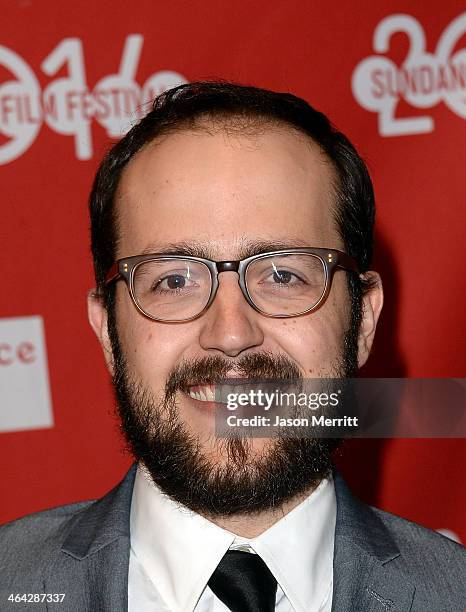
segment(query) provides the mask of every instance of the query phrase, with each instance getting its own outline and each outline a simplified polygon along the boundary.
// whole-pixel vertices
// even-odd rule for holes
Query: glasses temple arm
[[[358,274],[360,273],[358,266],[355,260],[350,256],[345,253],[340,252],[338,255],[338,261],[337,265],[342,268],[347,270],[352,271]]]
[[[105,277],[104,284],[106,286],[112,282],[118,279],[121,275],[119,271],[119,267],[118,263],[114,263],[108,271]]]

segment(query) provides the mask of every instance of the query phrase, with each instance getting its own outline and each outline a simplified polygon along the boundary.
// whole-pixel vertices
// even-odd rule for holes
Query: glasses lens
[[[285,315],[290,316],[302,313],[314,307],[320,300],[324,294],[326,283],[326,274],[324,265],[320,257],[310,254],[292,254],[288,255],[270,255],[253,261],[248,267],[246,273],[246,285],[250,296],[257,308],[270,315]]]
[[[139,307],[148,315],[157,319],[168,321],[185,320],[196,316],[203,310],[207,303],[211,292],[211,277],[209,269],[204,263],[188,260],[167,258],[142,262],[134,269],[133,286],[134,296]]]

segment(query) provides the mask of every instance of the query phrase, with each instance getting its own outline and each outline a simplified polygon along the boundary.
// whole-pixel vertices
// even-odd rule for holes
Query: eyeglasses
[[[358,273],[358,268],[354,259],[341,251],[332,249],[305,247],[262,253],[238,261],[214,261],[202,258],[180,255],[153,254],[133,256],[120,259],[110,268],[105,280],[105,286],[122,278],[125,282],[135,306],[144,316],[157,321],[178,323],[193,320],[205,312],[214,300],[219,286],[218,275],[223,272],[232,271],[239,274],[239,285],[246,300],[256,311],[268,317],[285,318],[299,316],[313,311],[322,305],[329,294],[334,273],[338,268]]]

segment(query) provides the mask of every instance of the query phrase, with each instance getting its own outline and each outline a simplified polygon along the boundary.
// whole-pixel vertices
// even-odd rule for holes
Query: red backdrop
[[[182,80],[219,77],[298,94],[325,112],[354,141],[370,166],[378,201],[376,267],[383,275],[387,301],[367,375],[413,377],[461,377],[465,375],[464,260],[466,105],[466,16],[463,2],[349,2],[261,1],[251,2],[169,2],[105,0],[98,2],[2,2],[0,63],[1,281],[0,323],[10,317],[42,316],[44,326],[54,426],[0,432],[0,461],[2,466],[0,522],[46,507],[101,495],[117,481],[130,463],[117,429],[110,384],[99,348],[87,324],[85,296],[93,281],[88,244],[87,196],[95,168],[129,110],[155,92]],[[363,499],[435,529],[450,529],[466,542],[464,464],[466,457],[464,440],[418,440],[352,441],[342,451],[337,461],[353,488]],[[6,342],[0,326],[1,410],[6,421],[23,407],[11,403],[9,368],[26,367],[11,340]],[[27,333],[15,332],[17,344],[28,341]]]

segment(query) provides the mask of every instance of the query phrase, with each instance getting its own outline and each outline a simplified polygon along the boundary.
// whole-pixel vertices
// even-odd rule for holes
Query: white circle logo
[[[402,14],[388,16],[380,22],[374,32],[373,50],[380,55],[373,55],[361,61],[354,70],[352,77],[352,89],[354,97],[363,108],[378,114],[378,126],[380,135],[385,136],[411,135],[432,132],[434,128],[434,118],[429,115],[405,118],[395,117],[396,108],[401,98],[417,109],[428,109],[443,101],[451,110],[461,117],[466,118],[466,48],[453,52],[460,38],[466,33],[466,12],[450,23],[439,38],[434,54],[426,52],[426,43],[424,30],[419,22],[411,16]],[[409,40],[409,51],[402,65],[398,67],[389,59],[381,55],[388,51],[391,37],[398,32],[405,33]]]
[[[87,82],[82,41],[77,38],[64,38],[41,63],[41,70],[51,78],[65,67],[67,76],[51,80],[43,92],[33,71],[21,56],[4,46],[0,46],[0,65],[12,74],[12,79],[0,84],[0,132],[9,139],[0,148],[0,164],[6,164],[16,159],[31,146],[44,123],[55,132],[73,137],[76,157],[82,160],[90,159],[93,155],[92,122],[96,121],[104,127],[109,137],[116,138],[121,136],[144,115],[154,97],[165,90],[187,82],[183,76],[173,71],[163,70],[151,75],[141,87],[135,78],[143,43],[143,36],[133,33],[126,38],[118,71],[114,74],[104,76],[90,92]]]

